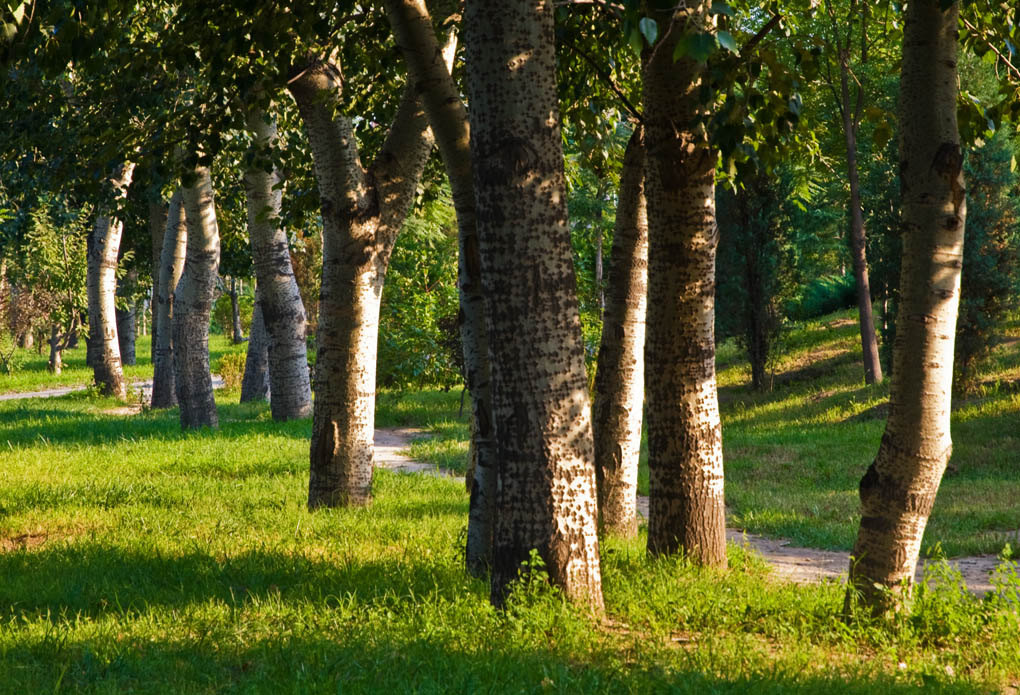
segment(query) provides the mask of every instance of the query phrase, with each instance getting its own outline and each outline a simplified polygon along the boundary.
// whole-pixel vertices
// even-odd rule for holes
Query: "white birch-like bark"
[[[256,293],[256,301],[249,333],[248,347],[246,353],[245,367],[241,387],[240,402],[259,401],[264,401],[270,398],[269,342],[265,327],[259,294],[260,288]]]
[[[177,403],[173,358],[173,293],[183,272],[185,262],[187,242],[187,226],[182,193],[179,189],[170,200],[161,245],[157,292],[154,298],[152,342],[154,346],[153,357],[153,368],[154,372],[151,405],[154,409],[175,407]]]

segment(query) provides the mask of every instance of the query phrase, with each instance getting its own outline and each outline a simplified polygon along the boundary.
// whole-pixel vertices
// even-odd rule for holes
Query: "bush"
[[[223,293],[215,302],[212,314],[212,323],[211,328],[215,333],[231,335],[233,323],[231,300],[229,293]],[[242,330],[245,334],[249,334],[254,306],[254,299],[252,295],[239,293],[238,301]]]
[[[245,371],[246,353],[237,352],[225,354],[217,363],[216,372],[223,378],[226,388],[237,388],[241,385]]]
[[[856,306],[856,282],[853,274],[846,274],[841,276],[833,275],[820,277],[804,287],[800,294],[787,304],[786,310],[789,318],[796,321],[804,321]]]

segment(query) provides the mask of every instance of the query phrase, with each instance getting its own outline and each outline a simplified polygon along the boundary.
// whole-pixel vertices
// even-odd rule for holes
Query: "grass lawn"
[[[82,392],[54,399],[0,402],[0,692],[166,693],[503,692],[772,692],[907,693],[922,685],[939,692],[980,693],[1020,680],[1019,580],[983,603],[951,584],[935,592],[922,592],[914,611],[885,626],[844,624],[837,616],[844,592],[836,585],[801,587],[773,582],[759,563],[733,547],[729,573],[697,570],[681,559],[648,560],[641,541],[609,544],[602,549],[608,619],[600,623],[576,612],[540,581],[521,588],[507,611],[489,608],[487,583],[466,576],[460,563],[468,500],[459,481],[377,472],[373,506],[363,509],[306,511],[309,420],[274,424],[264,404],[236,405],[236,392],[220,392],[221,430],[181,433],[176,411],[115,415],[116,402]],[[379,421],[390,424],[415,424],[430,416],[447,423],[458,394],[424,394],[407,399],[390,394],[380,397]]]

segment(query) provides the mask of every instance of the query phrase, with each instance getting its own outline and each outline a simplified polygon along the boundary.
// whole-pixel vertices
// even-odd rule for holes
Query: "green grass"
[[[219,392],[220,431],[180,432],[176,411],[116,415],[118,403],[82,392],[59,398],[0,403],[0,693],[214,693],[455,692],[906,693],[923,686],[936,692],[980,693],[1020,679],[1017,596],[977,600],[950,582],[934,593],[922,592],[914,611],[885,626],[845,624],[837,617],[844,593],[836,584],[801,587],[772,581],[760,562],[732,546],[729,573],[699,570],[680,558],[648,560],[641,539],[631,543],[609,542],[602,548],[607,620],[599,624],[570,607],[540,581],[521,587],[506,612],[489,607],[487,583],[466,576],[460,563],[468,499],[459,481],[378,471],[371,508],[306,512],[309,421],[272,423],[266,404],[236,405],[236,394]],[[459,394],[382,395],[377,419],[384,424],[419,425],[452,422]]]
[[[15,362],[18,366],[13,374],[0,374],[0,393],[31,392],[63,387],[84,386],[93,383],[93,372],[86,364],[86,350],[83,338],[76,349],[63,351],[63,372],[59,375],[50,374],[47,369],[49,355],[48,346],[43,345],[41,352],[34,349],[17,349]],[[152,379],[151,346],[151,336],[138,336],[136,343],[136,364],[124,366],[125,377],[130,382]],[[210,334],[210,363],[214,368],[220,358],[228,352],[244,352],[247,344],[233,345],[227,336],[219,334]]]

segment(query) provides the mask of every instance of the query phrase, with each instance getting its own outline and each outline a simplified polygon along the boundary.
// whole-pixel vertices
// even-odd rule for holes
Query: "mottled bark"
[[[126,309],[116,308],[116,320],[119,350],[121,355],[122,364],[132,366],[136,364],[135,344],[136,320],[136,306],[133,304]]]
[[[164,200],[149,203],[149,227],[151,243],[152,263],[151,273],[153,285],[151,295],[151,333],[153,337],[150,346],[150,362],[155,365],[157,325],[158,320],[157,299],[159,292],[161,257],[169,210],[168,205]]]
[[[552,7],[550,2],[468,0],[466,10],[468,87],[478,231],[491,360],[493,419],[495,423],[499,482],[492,554],[492,601],[501,606],[534,550],[540,554],[551,579],[571,599],[599,612],[603,607],[596,518],[597,514],[591,418],[567,216],[561,135],[559,124]]]
[[[211,178],[208,167],[198,167],[193,171],[194,181],[190,187],[186,186],[181,188],[188,226],[185,266],[173,296],[173,317],[172,322],[174,378],[182,428],[217,427],[218,421],[210,370],[208,342],[210,317],[217,278],[220,251],[218,229]]]
[[[170,200],[161,248],[157,291],[154,297],[152,342],[154,346],[153,365],[153,383],[151,408],[169,408],[177,405],[176,384],[174,376],[173,351],[173,291],[177,286],[183,272],[186,257],[187,237],[186,215],[181,191],[177,191]]]
[[[277,135],[276,123],[263,110],[254,109],[249,113],[248,126],[253,138],[252,164],[245,174],[249,232],[255,273],[258,285],[258,306],[263,323],[268,356],[268,373],[272,418],[279,421],[306,417],[312,413],[311,392],[306,343],[307,317],[292,265],[287,234],[280,221],[283,190],[278,173],[266,156],[266,148],[274,146]]]
[[[309,507],[369,504],[374,456],[374,409],[379,307],[386,270],[397,235],[409,210],[432,143],[419,98],[411,84],[407,87],[383,146],[368,170],[362,166],[351,119],[336,110],[341,84],[339,69],[331,63],[315,61],[301,69],[289,85],[307,131],[313,156],[323,221],[323,272],[320,296],[313,425],[310,458]]]
[[[950,415],[955,329],[958,308],[966,206],[961,150],[956,115],[958,2],[943,12],[939,0],[916,0],[907,4],[899,101],[899,142],[903,253],[890,400],[890,413],[877,455],[859,485],[863,515],[851,562],[848,606],[855,590],[876,614],[896,606],[905,595],[899,590],[912,582],[926,523],[951,452]]]
[[[643,132],[640,125],[631,136],[624,156],[610,263],[608,297],[603,316],[603,329],[598,357],[593,408],[593,421],[600,527],[604,532],[623,537],[634,537],[637,533],[636,501],[644,393],[644,348],[647,290],[648,224],[644,185],[645,160]]]
[[[423,0],[387,0],[386,7],[395,36],[407,63],[409,74],[420,93],[449,178],[459,231],[458,284],[460,307],[460,321],[466,379],[472,402],[471,459],[469,490],[471,496],[466,547],[466,567],[475,576],[483,575],[490,567],[497,483],[495,432],[492,420],[489,352],[479,254],[469,126],[466,111],[450,72],[452,39],[445,54],[441,49]]]
[[[644,72],[644,113],[646,128],[646,186],[649,232],[648,301],[646,345],[646,395],[649,442],[650,493],[648,550],[655,555],[683,550],[695,563],[726,567],[721,430],[715,375],[714,302],[715,253],[717,244],[714,187],[717,153],[709,147],[704,131],[694,126],[705,110],[700,101],[704,66],[688,57],[672,60],[676,41],[689,29],[709,23],[709,2],[701,1],[657,14],[665,36],[651,49]]]
[[[251,323],[243,377],[241,387],[240,402],[259,401],[269,400],[270,391],[269,341],[264,322],[261,300],[258,289]]]
[[[123,228],[123,223],[104,209],[97,216],[92,234],[92,243],[88,251],[87,286],[89,326],[90,330],[89,343],[96,386],[102,394],[122,399],[126,397],[126,386],[123,373],[116,321],[116,269]],[[135,165],[130,162],[119,166],[110,181],[116,198],[123,200],[130,185]]]
[[[231,302],[232,332],[232,343],[237,344],[244,342],[243,329],[241,323],[239,301],[239,292],[236,278],[231,276],[228,294],[230,298]]]

